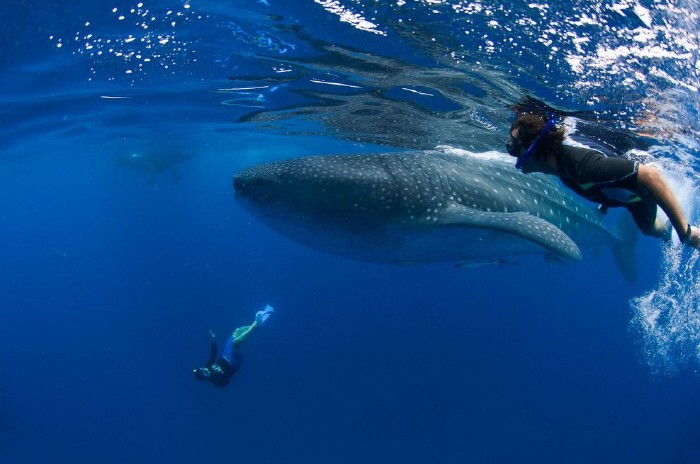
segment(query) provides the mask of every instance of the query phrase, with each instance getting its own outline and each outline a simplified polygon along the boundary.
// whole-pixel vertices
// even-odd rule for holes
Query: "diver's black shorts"
[[[638,184],[638,162],[624,158],[608,158],[606,164],[607,172],[611,180],[600,185],[606,190],[611,189],[623,189],[632,192],[636,195],[635,199],[623,205],[632,215],[635,222],[640,230],[644,233],[650,233],[654,226],[656,220],[657,210],[657,202],[649,192]]]
[[[638,162],[624,158],[607,158],[605,161],[605,174],[607,180],[599,182],[599,186],[608,194],[617,189],[622,189],[634,194],[635,198],[622,204],[632,215],[635,222],[640,230],[644,233],[651,232],[655,224],[657,213],[657,203],[649,191],[638,184]]]
[[[638,162],[623,157],[608,157],[594,150],[575,147],[566,147],[563,162],[566,166],[566,171],[572,173],[574,183],[568,183],[579,193],[590,200],[609,207],[625,207],[632,215],[639,229],[644,233],[650,233],[656,220],[657,204],[653,196],[643,187],[638,184]]]
[[[589,156],[577,165],[577,177],[580,183],[593,183],[602,188],[615,188],[626,189],[635,192],[638,188],[638,181],[637,177],[638,169],[638,162],[625,158],[618,158],[598,156]]]
[[[657,202],[647,193],[639,193],[640,201],[628,203],[625,207],[632,215],[635,222],[640,230],[644,233],[650,233],[654,226],[657,214]]]

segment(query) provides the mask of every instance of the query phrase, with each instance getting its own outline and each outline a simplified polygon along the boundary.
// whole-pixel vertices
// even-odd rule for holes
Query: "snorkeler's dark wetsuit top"
[[[217,359],[217,347],[215,341],[212,340],[210,350],[210,355],[208,360],[206,366],[210,371],[210,375],[207,379],[213,384],[218,387],[223,387],[229,384],[231,378],[236,372],[240,366],[242,361],[242,357],[241,354],[234,350],[230,350],[230,352],[225,354]]]
[[[619,157],[609,157],[598,151],[591,149],[564,145],[562,150],[557,157],[557,166],[562,182],[584,198],[608,206],[625,206],[632,202],[640,200],[637,178],[638,163],[635,161]]]
[[[562,151],[556,155],[557,166],[562,182],[584,198],[602,205],[602,213],[608,207],[625,207],[632,215],[638,227],[643,231],[649,231],[655,224],[657,212],[657,205],[656,201],[649,192],[639,186],[638,179],[638,162],[625,158],[606,155],[598,151],[591,149],[564,145]]]

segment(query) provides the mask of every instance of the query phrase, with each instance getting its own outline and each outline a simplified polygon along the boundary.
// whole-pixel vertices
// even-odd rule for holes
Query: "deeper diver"
[[[657,205],[663,209],[682,243],[694,248],[700,248],[700,229],[688,223],[678,201],[658,169],[623,157],[608,156],[601,151],[589,148],[571,146],[564,144],[565,130],[557,126],[554,119],[539,113],[520,112],[511,126],[510,139],[506,145],[509,154],[517,158],[516,167],[524,172],[541,172],[558,176],[564,184],[581,196],[600,205],[603,212],[610,207],[624,207],[629,211],[643,234],[670,240],[671,236],[671,227],[657,218]]]
[[[254,322],[250,325],[236,328],[226,343],[222,356],[217,359],[217,347],[215,334],[210,330],[211,340],[210,355],[205,367],[198,368],[193,371],[194,375],[197,380],[207,380],[217,387],[223,387],[229,384],[231,377],[235,374],[242,364],[242,356],[240,352],[240,346],[250,335],[254,331],[264,323],[275,310],[268,304],[265,309],[256,313]]]

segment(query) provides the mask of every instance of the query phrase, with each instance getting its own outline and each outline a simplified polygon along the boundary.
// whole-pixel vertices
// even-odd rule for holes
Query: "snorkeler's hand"
[[[688,235],[685,239],[684,242],[687,246],[698,249],[700,248],[700,229],[696,226],[689,226],[690,233]]]

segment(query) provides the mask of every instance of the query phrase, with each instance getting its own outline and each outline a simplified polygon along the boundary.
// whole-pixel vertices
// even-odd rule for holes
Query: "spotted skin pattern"
[[[548,176],[540,174],[522,174],[502,159],[436,151],[421,152],[303,157],[258,165],[241,171],[233,177],[237,200],[271,228],[294,240],[323,251],[364,261],[403,263],[445,262],[526,254],[552,254],[578,261],[582,256],[578,244],[595,245],[617,239],[602,225],[599,212],[571,195]]]

